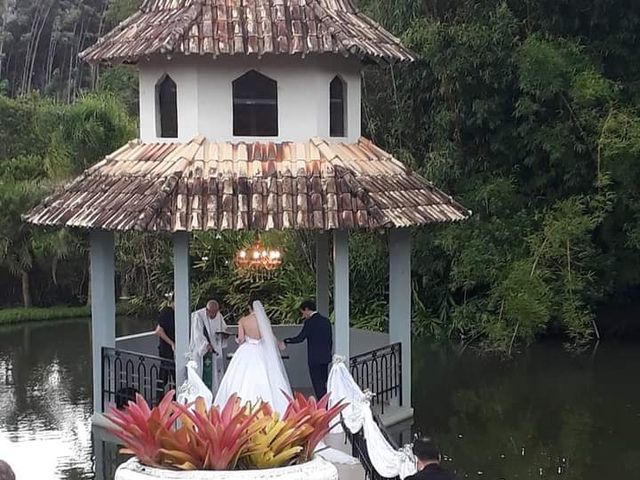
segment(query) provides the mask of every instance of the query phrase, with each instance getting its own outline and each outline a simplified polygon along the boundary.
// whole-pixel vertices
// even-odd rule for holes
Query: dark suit
[[[430,464],[416,474],[406,478],[405,480],[457,480],[457,477],[452,473],[437,464]]]
[[[333,340],[331,323],[327,318],[316,312],[305,320],[304,325],[301,331],[296,337],[284,339],[285,344],[298,344],[307,341],[308,361],[309,370],[315,394],[318,399],[322,398],[327,392],[328,367],[332,360]]]

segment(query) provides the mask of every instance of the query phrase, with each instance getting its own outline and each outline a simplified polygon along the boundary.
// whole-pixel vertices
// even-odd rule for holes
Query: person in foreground
[[[273,409],[282,416],[285,412],[288,405],[288,401],[285,394],[292,398],[292,391],[271,325],[261,301],[254,301],[249,309],[249,314],[239,320],[237,342],[240,345],[234,355],[222,379],[213,403],[215,406],[224,407],[231,396],[235,393],[243,402],[255,402],[259,399],[269,403]]]
[[[406,478],[405,480],[457,480],[456,476],[441,466],[441,453],[433,441],[430,438],[422,437],[415,440],[413,447],[413,452],[417,459],[417,468],[418,472],[416,474]]]
[[[15,480],[15,475],[11,467],[5,461],[1,460],[0,461],[0,480]]]
[[[314,390],[317,399],[324,397],[327,392],[327,385],[329,365],[331,363],[333,346],[332,329],[330,320],[317,312],[315,302],[309,300],[302,303],[299,311],[304,319],[304,325],[300,333],[296,337],[284,339],[284,344],[298,344],[307,341],[308,361],[308,367]]]

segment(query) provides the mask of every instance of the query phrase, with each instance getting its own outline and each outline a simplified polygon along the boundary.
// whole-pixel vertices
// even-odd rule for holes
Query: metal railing
[[[383,415],[385,406],[396,398],[398,405],[402,405],[402,343],[395,343],[379,349],[355,356],[350,359],[350,372],[362,391],[369,390],[373,395],[371,402],[372,406],[379,405]]]
[[[352,456],[359,460],[365,473],[365,480],[389,480],[385,477],[383,477],[375,470],[368,453],[366,442],[362,428],[355,434],[351,433],[347,427],[343,423],[343,429],[346,435],[346,439],[351,443],[352,449]],[[391,438],[379,417],[376,413],[373,413],[373,417],[381,431],[387,441],[394,449],[398,449],[396,442]],[[397,480],[400,477],[393,477],[393,480]]]
[[[396,343],[350,358],[350,368],[351,374],[362,391],[367,390],[371,392],[371,406],[380,405],[380,411],[383,415],[385,406],[395,400],[400,406],[402,402],[402,347],[400,343]],[[345,426],[346,438],[351,444],[353,456],[359,460],[365,472],[365,480],[387,480],[376,471],[369,456],[366,443],[362,429],[353,435]],[[398,448],[395,441],[391,438],[377,414],[373,411],[373,417],[388,443],[396,449]]]
[[[167,391],[175,388],[175,361],[153,356],[111,348],[102,347],[102,408],[104,412],[107,405],[114,404],[117,408],[121,408],[135,398],[136,393],[141,394],[151,406],[158,403]]]

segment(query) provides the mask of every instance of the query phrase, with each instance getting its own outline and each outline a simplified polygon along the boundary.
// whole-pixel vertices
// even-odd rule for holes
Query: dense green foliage
[[[41,99],[37,96],[12,99],[0,96],[0,201],[3,210],[0,216],[0,270],[3,279],[2,300],[6,303],[21,297],[24,306],[31,306],[34,298],[38,304],[77,302],[86,294],[87,275],[86,242],[82,234],[62,230],[50,231],[34,227],[22,222],[21,215],[32,208],[50,192],[56,183],[78,173],[123,144],[134,135],[134,124],[125,112],[125,108],[117,98],[106,94],[88,96],[68,105]],[[19,288],[14,279],[19,279]]]
[[[630,300],[638,283],[638,198],[637,189],[640,122],[637,106],[639,83],[637,32],[640,25],[640,7],[626,2],[599,0],[528,1],[524,0],[475,2],[470,0],[417,2],[368,0],[362,4],[398,34],[421,58],[411,67],[366,75],[366,126],[370,136],[427,175],[476,213],[470,222],[454,227],[427,229],[417,234],[415,265],[418,298],[427,311],[416,327],[439,336],[481,340],[489,348],[510,351],[514,343],[529,342],[552,326],[567,332],[574,345],[582,344],[598,334],[594,316],[599,303]]]
[[[509,352],[547,332],[566,334],[571,345],[581,346],[599,335],[597,315],[599,307],[637,301],[639,284],[640,204],[638,193],[640,140],[640,67],[637,36],[640,25],[640,5],[614,0],[454,0],[361,0],[361,6],[406,42],[421,58],[413,65],[366,69],[364,76],[364,127],[367,135],[442,187],[475,212],[471,220],[462,224],[422,228],[414,234],[415,333],[481,345],[487,349]],[[46,96],[71,99],[84,89],[97,87],[101,95],[83,98],[68,107],[34,97],[15,101],[0,96],[0,170],[3,216],[0,220],[3,269],[18,278],[4,292],[3,302],[15,302],[26,272],[38,271],[36,302],[41,304],[86,300],[86,257],[83,238],[67,232],[43,232],[21,224],[18,215],[41,198],[49,185],[90,165],[131,136],[137,95],[134,72],[124,68],[94,72],[78,66],[72,75],[74,95],[60,95],[66,88],[49,87],[36,70],[26,90],[15,59],[25,47],[25,37],[13,34],[3,48],[13,60],[0,73],[12,95],[37,87]],[[300,299],[313,293],[313,239],[305,234],[273,234],[264,239],[286,247],[287,265],[264,283],[246,277],[229,263],[236,249],[254,237],[209,233],[196,235],[192,241],[194,304],[216,295],[236,312],[242,310],[251,290],[257,288],[277,320],[291,318]],[[133,307],[154,309],[171,287],[171,247],[169,238],[129,234],[118,237],[118,282],[120,294],[131,298]],[[352,236],[352,313],[355,324],[378,328],[386,328],[387,255],[384,236],[376,232]],[[138,2],[115,0],[109,3],[89,2],[82,11],[87,42],[105,28],[124,18]],[[29,26],[27,2],[6,10],[0,36]],[[51,15],[61,15],[62,0],[53,3]],[[85,273],[61,276],[60,268]],[[43,56],[44,44],[35,49]]]
[[[42,308],[43,307],[33,307],[27,308],[21,307],[0,309],[0,325],[5,325],[29,322],[35,322],[55,320],[88,318],[90,315],[90,306],[85,305],[81,306],[58,306]],[[127,305],[122,304],[118,304],[116,309],[118,314],[125,314],[129,311]]]

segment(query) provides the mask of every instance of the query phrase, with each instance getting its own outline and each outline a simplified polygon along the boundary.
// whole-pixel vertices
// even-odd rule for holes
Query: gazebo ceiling
[[[352,0],[146,0],[138,11],[82,53],[81,57],[88,62],[136,62],[141,58],[157,54],[209,55],[216,57],[223,55],[248,55],[283,54],[287,55],[340,54],[380,62],[414,61],[415,57],[399,40],[374,21],[358,11]]]
[[[162,231],[305,229],[323,230],[398,227],[464,220],[469,212],[422,177],[410,171],[401,163],[366,139],[360,139],[356,144],[332,143],[318,139],[297,143],[214,143],[198,137],[187,143],[145,143],[132,141],[86,171],[25,216],[25,221],[40,225],[123,231],[132,230]]]

